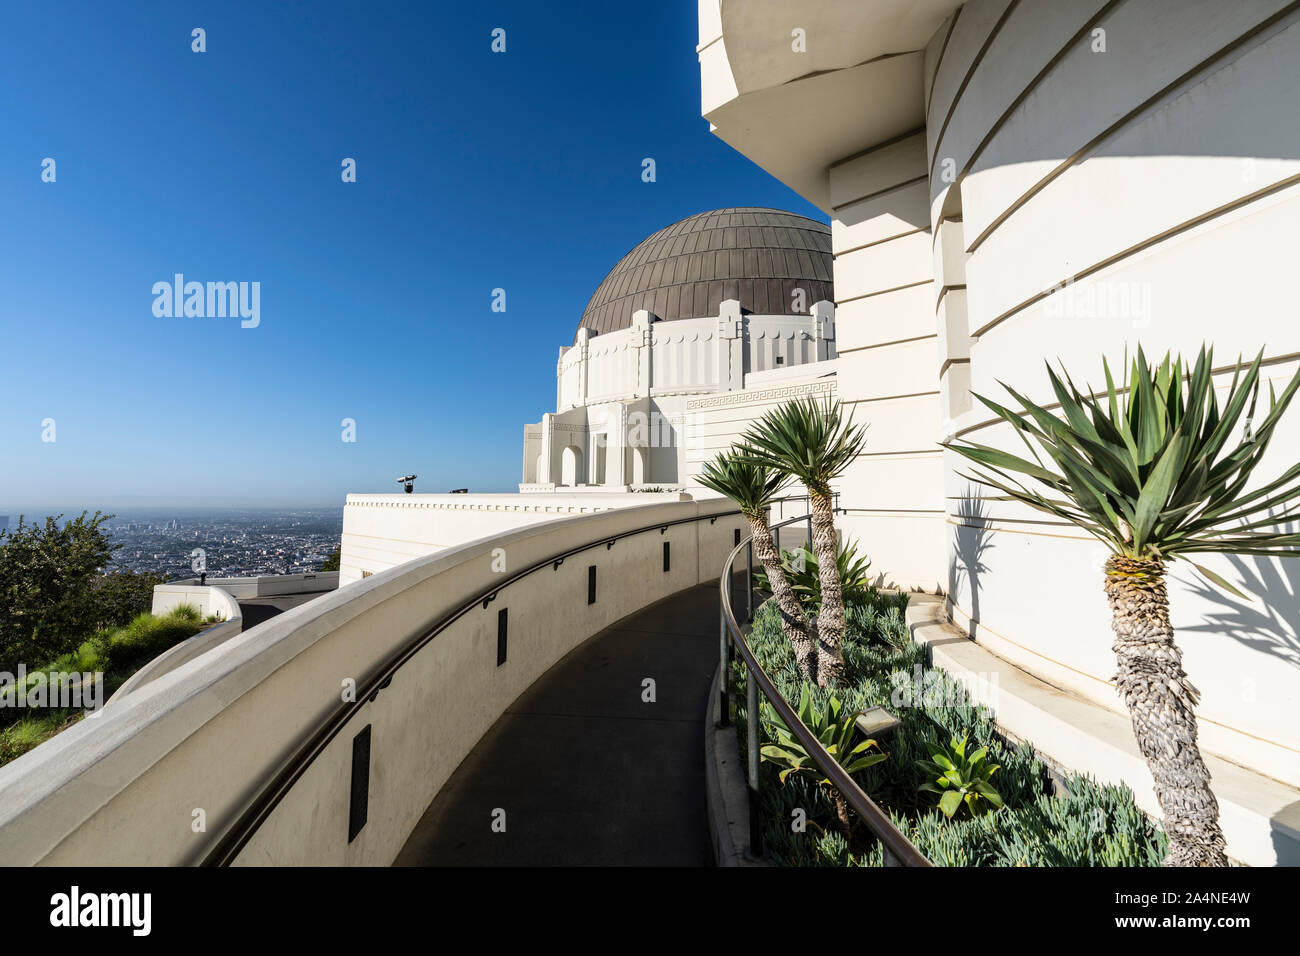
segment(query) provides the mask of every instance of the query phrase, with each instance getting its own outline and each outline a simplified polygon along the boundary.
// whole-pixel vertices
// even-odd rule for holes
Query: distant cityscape
[[[102,526],[112,543],[121,546],[115,553],[113,568],[164,574],[168,580],[194,576],[191,556],[195,549],[203,549],[208,577],[227,577],[316,572],[341,541],[343,510],[339,508],[292,509],[102,509],[115,516]],[[0,515],[0,530],[7,524],[12,532],[19,518],[12,508],[8,516]],[[25,516],[28,524],[60,511],[32,511]],[[61,510],[66,520],[76,517],[81,511]]]

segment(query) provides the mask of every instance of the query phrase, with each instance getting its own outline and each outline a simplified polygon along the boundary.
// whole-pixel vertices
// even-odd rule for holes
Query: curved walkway
[[[616,623],[571,652],[524,692],[476,745],[431,803],[396,860],[396,865],[710,865],[712,861],[705,806],[702,720],[718,653],[719,600],[716,583],[687,590]],[[655,703],[642,702],[644,679],[655,680]],[[496,810],[505,810],[505,832],[493,832]]]
[[[244,620],[243,630],[248,630],[262,622],[332,591],[314,591],[283,595],[243,599],[238,601]]]

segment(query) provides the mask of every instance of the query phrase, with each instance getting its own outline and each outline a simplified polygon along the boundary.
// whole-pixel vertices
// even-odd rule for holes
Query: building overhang
[[[956,0],[806,0],[796,6],[782,0],[699,0],[701,111],[717,136],[827,213],[831,212],[828,165],[924,126],[924,47],[943,23],[962,3]],[[795,52],[796,30],[803,31],[804,52]]]

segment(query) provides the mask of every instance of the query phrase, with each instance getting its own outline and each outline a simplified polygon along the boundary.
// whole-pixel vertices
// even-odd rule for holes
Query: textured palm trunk
[[[853,831],[852,822],[847,801],[838,789],[831,786],[831,793],[836,810],[836,814],[839,830],[852,848],[853,842]]]
[[[806,617],[781,564],[780,555],[771,530],[764,516],[749,517],[751,527],[754,556],[765,569],[773,596],[779,611],[785,633],[794,651],[798,665],[811,682],[817,682],[817,657]]]
[[[843,602],[838,566],[838,547],[833,518],[833,503],[830,495],[814,492],[810,487],[809,492],[812,515],[812,545],[818,564],[821,603],[816,624],[817,652],[817,673],[819,686],[827,686],[842,679],[844,668],[842,644],[845,627]]]
[[[1200,697],[1183,670],[1169,617],[1163,562],[1112,555],[1106,563],[1106,591],[1112,611],[1117,663],[1116,684],[1131,716],[1135,738],[1152,774],[1170,846],[1165,866],[1226,866],[1225,843],[1218,821],[1218,804],[1210,788],[1210,776],[1197,747],[1197,725],[1194,709]]]

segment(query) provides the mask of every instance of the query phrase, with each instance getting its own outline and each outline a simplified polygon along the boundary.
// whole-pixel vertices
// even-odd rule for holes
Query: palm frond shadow
[[[989,570],[985,562],[985,556],[993,547],[987,505],[972,485],[967,485],[965,495],[959,499],[954,517],[960,520],[954,527],[954,545],[948,571],[948,592],[950,596],[960,593],[963,578],[968,583],[970,595],[970,633],[974,638],[980,618],[980,576]]]
[[[1278,558],[1258,556],[1225,555],[1228,561],[1244,583],[1242,590],[1254,596],[1253,601],[1244,601],[1212,586],[1197,575],[1189,575],[1179,580],[1193,593],[1223,609],[1208,613],[1202,623],[1182,627],[1186,631],[1223,633],[1247,647],[1267,653],[1300,668],[1300,558]],[[1300,523],[1289,522],[1280,526],[1290,533],[1300,530]]]

